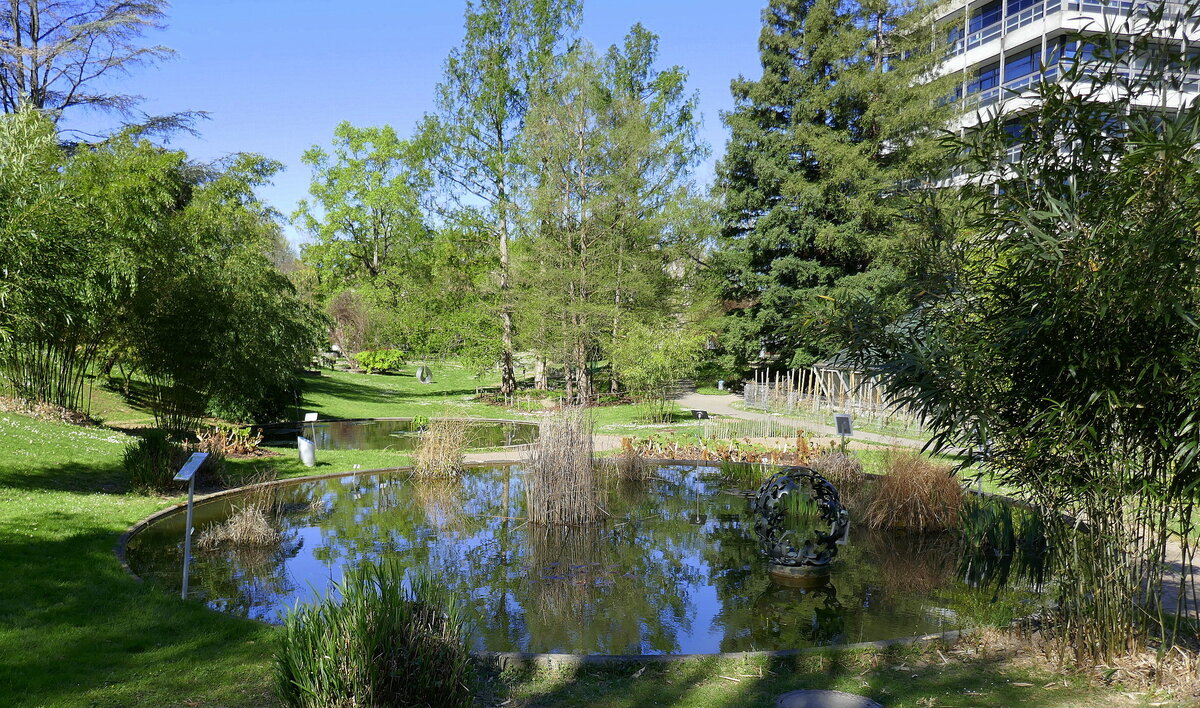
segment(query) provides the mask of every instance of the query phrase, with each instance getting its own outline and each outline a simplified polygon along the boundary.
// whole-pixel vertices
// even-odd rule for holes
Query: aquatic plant
[[[268,547],[278,545],[281,539],[281,535],[272,519],[272,511],[266,502],[260,499],[256,499],[240,507],[225,521],[210,525],[198,537],[196,545],[200,550],[209,550],[224,546],[231,546],[239,548],[254,547]]]
[[[582,524],[596,521],[604,514],[600,507],[593,453],[591,420],[582,408],[563,407],[553,418],[542,424],[538,442],[534,450],[525,484],[527,499],[527,512],[530,522],[538,524]]]
[[[951,466],[939,464],[913,451],[890,451],[885,458],[887,473],[880,482],[874,497],[866,510],[865,521],[872,528],[898,528],[919,532],[943,530],[952,527],[958,520],[964,492]]]
[[[621,453],[612,460],[618,478],[627,481],[644,481],[652,477],[652,470],[634,446],[632,438],[624,437],[621,442]]]
[[[349,571],[333,592],[314,605],[300,606],[288,614],[275,655],[274,678],[276,696],[288,708],[324,708],[328,706],[442,706],[449,708],[473,705],[471,686],[473,663],[465,642],[466,632],[457,603],[444,584],[421,572],[406,578],[403,568],[394,562],[376,563],[366,562]]]
[[[858,487],[863,484],[865,477],[861,461],[853,455],[838,450],[828,450],[814,457],[809,461],[808,466],[836,486],[841,492],[843,487]]]
[[[457,475],[463,469],[464,451],[468,442],[468,421],[442,418],[431,421],[419,435],[419,441],[413,459],[415,477],[437,477]]]

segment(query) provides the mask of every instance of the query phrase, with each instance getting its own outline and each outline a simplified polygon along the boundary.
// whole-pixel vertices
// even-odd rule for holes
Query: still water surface
[[[198,552],[193,561],[191,592],[216,610],[277,623],[295,603],[312,601],[360,559],[394,558],[408,568],[429,568],[455,590],[468,609],[475,650],[630,654],[701,653],[785,649],[895,638],[964,627],[982,620],[999,621],[1031,609],[1033,593],[972,586],[961,579],[971,572],[958,543],[950,537],[870,533],[855,526],[826,583],[811,587],[790,587],[773,580],[758,550],[749,498],[720,479],[715,468],[662,464],[648,483],[609,481],[606,496],[610,516],[606,522],[585,528],[541,529],[523,523],[523,471],[520,466],[477,467],[460,480],[416,483],[396,474],[377,474],[305,481],[273,491],[285,539],[279,548]],[[178,593],[183,519],[179,513],[154,525],[131,540],[127,555],[134,570],[149,581]],[[242,502],[224,499],[196,507],[197,533]]]
[[[317,449],[366,450],[390,449],[403,451],[416,449],[420,432],[411,419],[386,420],[321,421],[288,426],[265,426],[262,430],[265,445],[275,447],[295,447],[295,437],[300,431],[315,442]],[[468,421],[468,448],[493,448],[528,444],[536,441],[539,428],[537,424],[512,421]]]

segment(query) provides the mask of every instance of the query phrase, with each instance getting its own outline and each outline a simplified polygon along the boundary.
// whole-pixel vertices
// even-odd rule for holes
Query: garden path
[[[741,400],[740,396],[733,394],[717,395],[693,393],[683,393],[674,399],[681,407],[692,410],[703,410],[712,415],[726,416],[746,420],[794,422],[796,426],[819,437],[826,436],[836,440],[836,429],[831,425],[816,424],[809,420],[803,420],[776,414],[761,413],[735,408],[733,404]],[[924,441],[859,431],[851,438],[881,444],[919,449],[924,445]]]

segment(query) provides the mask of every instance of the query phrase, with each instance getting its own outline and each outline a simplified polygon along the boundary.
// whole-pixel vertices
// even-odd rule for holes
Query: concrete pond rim
[[[882,640],[802,648],[740,652],[721,652],[701,654],[591,654],[473,651],[473,655],[485,664],[501,669],[534,667],[552,669],[562,668],[657,664],[717,659],[745,660],[756,659],[780,659],[821,653],[877,649],[939,641],[952,642],[980,631],[983,627],[971,627],[930,634],[925,634]],[[295,485],[315,480],[412,471],[412,465],[317,474],[270,481],[232,488],[196,496],[193,503],[205,503],[255,490]],[[128,543],[139,533],[161,519],[185,510],[188,504],[184,501],[166,507],[138,521],[119,536],[114,547],[114,553],[125,572],[140,584],[145,581],[129,565],[126,552]],[[654,459],[649,461],[666,465],[715,465],[721,461],[690,459]],[[1024,502],[999,494],[964,488],[965,492],[982,497],[1004,500],[1017,505],[1030,506]],[[467,468],[514,464],[513,462],[470,463]],[[271,627],[280,626],[264,620],[241,618]],[[222,614],[219,610],[209,608],[212,612]],[[868,474],[872,478],[882,475]]]

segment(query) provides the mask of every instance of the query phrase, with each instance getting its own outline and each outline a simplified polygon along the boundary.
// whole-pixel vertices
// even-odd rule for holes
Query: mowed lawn
[[[122,569],[113,551],[119,535],[138,520],[181,499],[130,493],[121,462],[122,450],[132,438],[123,432],[40,421],[14,413],[0,413],[0,706],[271,706],[270,667],[277,629],[223,615],[136,581]],[[943,665],[937,653],[899,648],[884,653],[844,652],[783,662],[710,660],[637,671],[635,666],[600,670],[516,672],[484,676],[481,705],[532,706],[770,706],[778,693],[804,687],[838,688],[870,695],[890,706],[1102,705],[1134,703],[1115,690],[1090,687],[1078,680],[988,656]],[[398,460],[399,455],[375,460],[366,454],[323,455],[322,474]],[[285,477],[306,473],[289,455],[241,464],[273,464]],[[337,401],[328,393],[329,410],[349,410],[362,401]]]

